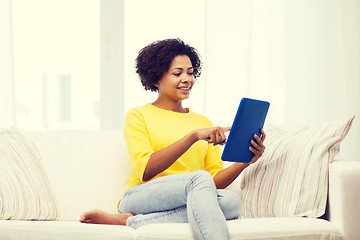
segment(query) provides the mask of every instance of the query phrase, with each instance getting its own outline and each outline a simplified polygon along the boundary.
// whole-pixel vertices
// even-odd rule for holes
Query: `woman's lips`
[[[178,87],[178,89],[179,89],[181,93],[185,94],[189,94],[191,89],[191,86],[186,86],[188,87]]]
[[[184,86],[178,87],[178,89],[183,90],[190,90],[191,86],[191,85],[187,86]]]

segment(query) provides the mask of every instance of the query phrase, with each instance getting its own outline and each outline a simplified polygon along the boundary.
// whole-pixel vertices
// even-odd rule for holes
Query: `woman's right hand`
[[[217,126],[215,127],[198,129],[194,130],[194,132],[198,140],[204,140],[208,142],[208,143],[212,143],[215,145],[223,145],[226,143],[226,139],[225,132],[226,132],[230,131],[231,127],[221,127]]]

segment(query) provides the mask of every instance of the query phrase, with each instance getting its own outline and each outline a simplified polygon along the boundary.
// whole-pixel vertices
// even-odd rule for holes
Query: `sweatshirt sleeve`
[[[141,114],[136,109],[131,109],[126,113],[125,120],[125,124],[124,135],[126,142],[129,154],[132,164],[133,170],[141,182],[143,182],[143,175],[149,159],[154,150],[151,144],[145,120]]]
[[[208,151],[205,158],[205,170],[211,174],[213,178],[220,170],[224,169],[223,165],[223,161],[221,159],[221,151],[219,145],[215,146],[213,144],[209,144],[208,149]]]
[[[206,171],[210,173],[212,176],[213,178],[220,170],[224,169],[223,165],[223,161],[221,159],[221,150],[219,145],[214,146],[211,142],[209,145],[208,143],[208,150],[205,157],[204,162],[204,166]],[[208,127],[212,127],[213,125],[210,120],[206,118],[206,119],[208,122]]]

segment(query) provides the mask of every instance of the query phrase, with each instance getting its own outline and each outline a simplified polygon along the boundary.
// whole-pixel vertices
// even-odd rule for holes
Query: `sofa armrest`
[[[360,219],[360,161],[335,161],[330,164],[329,169],[329,219],[342,233],[345,240],[351,240],[360,239],[360,233],[358,223]]]

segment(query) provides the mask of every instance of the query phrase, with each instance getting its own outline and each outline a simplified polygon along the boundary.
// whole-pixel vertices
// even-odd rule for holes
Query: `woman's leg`
[[[94,210],[84,213],[81,217],[81,222],[88,223],[113,224],[118,224],[125,225],[125,224],[130,216],[132,220],[128,222],[128,225],[137,228],[143,225],[151,223],[172,222],[180,223],[181,222],[188,222],[188,217],[186,204],[175,209],[162,211],[160,212],[156,211],[153,213],[141,214],[131,217],[134,215],[128,213],[120,214],[111,214],[98,210]],[[238,194],[234,192],[227,190],[223,190],[219,189],[221,190],[217,190],[217,199],[221,209],[227,221],[238,217],[241,211],[241,200]],[[138,191],[141,185],[139,187],[135,187],[129,190],[129,193],[126,193],[124,197],[120,206],[121,209],[126,212],[126,209],[124,209],[124,204],[126,201],[127,197]],[[182,174],[174,175],[181,178],[178,180],[184,179],[188,179],[190,176],[181,176]],[[166,192],[165,197],[167,201],[169,192]],[[145,198],[141,198],[146,201],[144,206],[148,203]],[[152,180],[156,182],[155,183],[160,181]],[[160,179],[161,181],[165,179]]]
[[[228,220],[232,220],[236,219],[240,216],[242,208],[242,201],[239,195],[235,192],[228,190],[222,189],[218,189],[218,201],[221,209],[227,221]]]
[[[165,176],[131,188],[124,196],[120,203],[119,210],[120,213],[129,212],[136,215],[127,219],[127,225],[136,228],[141,225],[152,222],[152,219],[157,216],[161,223],[165,218],[170,219],[172,214],[178,218],[176,222],[186,222],[187,217],[194,234],[197,239],[228,239],[228,234],[226,220],[219,205],[217,190],[210,174],[205,171],[197,171],[195,172]],[[144,214],[154,213],[147,216]]]
[[[143,214],[138,214],[133,217],[132,218],[128,225],[130,225],[135,229],[143,225],[154,223],[187,223],[188,219],[186,206],[183,206],[176,209],[165,211]],[[237,219],[241,212],[242,203],[241,205],[241,199],[237,193],[228,190],[218,189],[217,192],[217,196],[220,207],[223,213],[226,220],[230,220]]]

